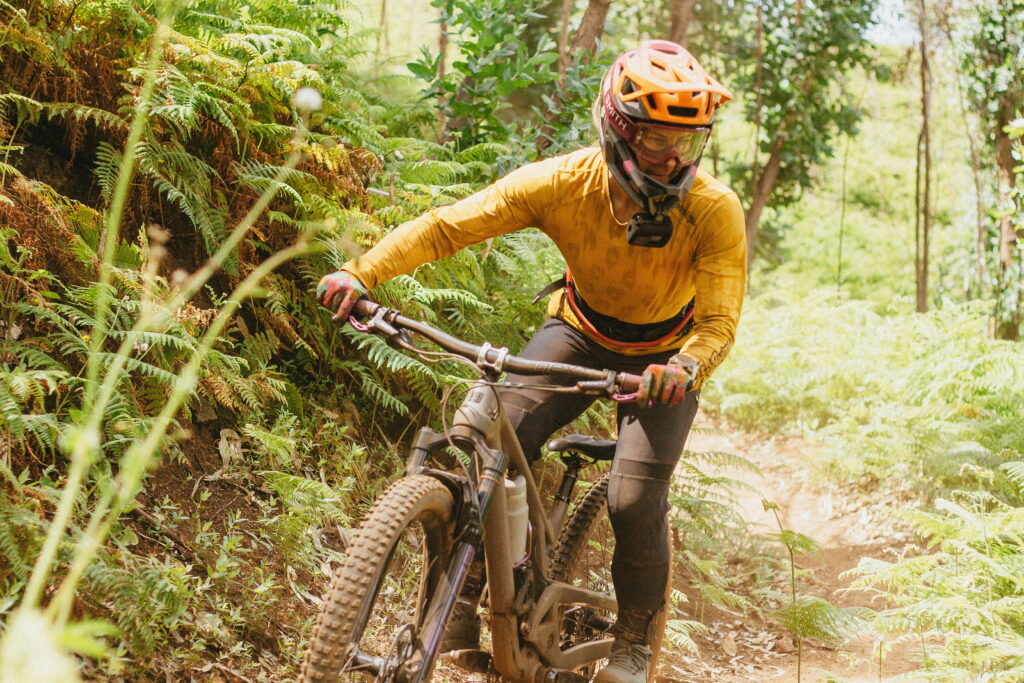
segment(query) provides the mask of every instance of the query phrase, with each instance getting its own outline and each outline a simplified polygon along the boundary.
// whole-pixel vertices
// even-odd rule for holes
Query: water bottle
[[[527,555],[528,525],[528,507],[526,489],[526,480],[523,475],[519,475],[513,480],[505,477],[507,512],[509,523],[509,545],[513,562],[519,562]]]

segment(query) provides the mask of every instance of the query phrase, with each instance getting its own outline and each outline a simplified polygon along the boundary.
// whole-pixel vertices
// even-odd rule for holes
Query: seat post
[[[577,453],[567,453],[561,458],[566,468],[561,480],[558,492],[554,495],[554,502],[550,511],[549,518],[552,528],[556,530],[560,529],[567,513],[572,494],[579,477],[579,473],[583,466],[583,461]]]
[[[573,490],[578,480],[579,473],[583,465],[582,458],[576,453],[572,453],[562,457],[566,468],[562,478],[559,490],[554,498],[556,502],[563,502],[567,505],[570,501]]]

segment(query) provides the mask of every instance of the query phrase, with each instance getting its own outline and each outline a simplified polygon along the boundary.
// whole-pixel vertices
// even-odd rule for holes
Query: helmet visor
[[[711,132],[711,128],[683,129],[639,123],[637,133],[630,144],[639,157],[650,163],[658,163],[676,157],[683,166],[696,162],[700,157]]]

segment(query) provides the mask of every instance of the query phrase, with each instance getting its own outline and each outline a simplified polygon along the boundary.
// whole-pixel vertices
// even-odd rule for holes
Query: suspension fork
[[[504,490],[495,496],[497,486],[502,483],[503,476],[508,464],[508,456],[502,452],[490,450],[482,443],[477,443],[477,452],[487,453],[489,457],[479,459],[479,474],[476,499],[472,500],[468,494],[472,489],[467,486],[467,507],[460,516],[467,521],[454,547],[452,555],[438,591],[438,597],[426,616],[421,630],[420,647],[421,657],[414,675],[409,680],[413,683],[422,683],[427,672],[432,669],[431,664],[437,656],[446,626],[479,548],[483,537],[483,522],[493,502],[499,500],[498,507],[504,508]]]

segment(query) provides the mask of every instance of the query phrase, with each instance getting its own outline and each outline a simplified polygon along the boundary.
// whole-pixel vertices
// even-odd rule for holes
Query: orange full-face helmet
[[[652,217],[661,217],[685,195],[692,183],[719,106],[733,97],[731,93],[707,73],[690,53],[680,45],[666,40],[651,40],[618,56],[603,80],[601,95],[595,105],[595,115],[605,160],[616,180]],[[637,162],[638,156],[652,163],[675,157],[679,161],[680,170],[664,184],[641,171]]]

